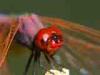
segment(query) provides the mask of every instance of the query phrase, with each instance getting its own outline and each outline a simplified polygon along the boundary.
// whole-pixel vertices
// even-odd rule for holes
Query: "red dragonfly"
[[[100,68],[100,31],[98,30],[96,30],[86,26],[70,22],[71,21],[62,20],[62,19],[46,17],[42,16],[38,16],[34,14],[26,14],[24,15],[14,16],[0,15],[0,70],[2,70],[2,65],[3,67],[4,62],[6,62],[6,58],[8,53],[9,48],[14,38],[19,44],[21,44],[28,48],[32,51],[32,53],[29,58],[28,62],[25,69],[24,75],[27,75],[30,64],[32,60],[33,57],[34,59],[34,67],[39,66],[44,68],[48,68],[43,66],[45,66],[45,64],[43,65],[40,63],[45,61],[40,60],[41,55],[41,51],[46,59],[46,61],[50,64],[50,68],[56,68],[58,69],[64,66],[64,67],[69,68],[69,69],[74,67],[76,69],[80,72],[80,75],[97,75],[95,71],[94,73],[94,69],[99,70]],[[37,73],[35,68],[34,69],[34,74],[32,75],[38,75],[38,71]],[[63,44],[63,47],[58,51],[58,50]],[[59,52],[60,53],[55,53],[58,52]],[[39,65],[36,64],[38,63]],[[59,54],[61,55],[58,55]]]

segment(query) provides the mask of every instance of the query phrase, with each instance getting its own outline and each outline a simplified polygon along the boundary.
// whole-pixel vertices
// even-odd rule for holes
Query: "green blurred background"
[[[77,22],[83,24],[91,26],[96,27],[96,26],[100,28],[100,18],[99,20],[100,16],[99,15],[100,11],[98,10],[100,10],[99,6],[100,8],[100,4],[99,0],[0,0],[0,12],[3,13],[8,13],[12,14],[10,13],[16,14],[14,13],[18,14],[23,13],[27,13],[31,12],[46,16],[54,16],[66,19],[68,20]]]
[[[34,13],[45,16],[48,16],[61,18],[71,21],[82,24],[92,27],[97,28],[99,31],[100,29],[100,15],[99,17],[100,10],[99,12],[100,8],[100,4],[99,0],[0,0],[0,13],[7,14],[19,14],[30,13]],[[12,44],[11,50],[9,51],[8,60],[9,64],[12,64],[10,65],[11,69],[13,75],[22,75],[22,72],[26,63],[26,62],[23,61],[27,61],[27,60],[29,56],[29,52],[31,52],[26,50],[28,49],[24,49],[24,53],[22,50],[23,50],[22,46],[18,45],[15,47],[14,45],[16,44]],[[78,74],[76,72],[74,73],[74,70],[72,75],[75,75],[75,73]],[[9,58],[12,57],[11,59]]]

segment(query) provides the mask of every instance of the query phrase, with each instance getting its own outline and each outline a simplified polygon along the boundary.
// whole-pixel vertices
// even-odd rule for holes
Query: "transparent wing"
[[[0,17],[0,66],[1,68],[3,64],[7,55],[8,51],[8,50],[15,35],[17,30],[18,30],[18,26],[19,26],[15,18],[14,17],[12,18],[9,17],[10,21],[10,23],[8,19],[5,20],[5,18],[3,22],[2,19],[4,18]],[[9,22],[9,23],[8,24],[8,22]]]
[[[65,66],[71,69],[76,69],[81,73],[78,75],[96,75],[100,74],[100,31],[98,30],[93,29],[89,27],[87,27],[83,25],[78,24],[67,21],[61,19],[55,18],[44,17],[40,17],[40,18],[44,24],[56,25],[60,28],[62,29],[64,37],[64,47],[60,50],[58,54],[60,55],[57,56],[56,54],[56,59],[60,58],[58,62],[64,65],[65,63]]]

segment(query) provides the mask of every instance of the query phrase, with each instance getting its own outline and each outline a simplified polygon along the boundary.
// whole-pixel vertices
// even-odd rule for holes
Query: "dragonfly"
[[[15,40],[20,44],[30,49],[31,51],[31,53],[28,61],[26,65],[24,75],[27,75],[30,65],[31,61],[35,68],[33,68],[33,75],[38,75],[42,74],[41,70],[37,70],[40,69],[36,67],[40,67],[44,69],[45,70],[48,68],[56,69],[61,70],[62,67],[65,67],[69,69],[73,69],[71,68],[77,69],[78,72],[79,70],[79,75],[97,75],[99,74],[100,66],[100,31],[89,27],[68,21],[63,19],[52,17],[41,16],[34,14],[25,14],[21,15],[0,15],[0,70],[2,70],[2,68],[5,62],[7,62],[6,59],[8,52],[13,40]],[[49,65],[46,66],[45,62],[47,62]],[[44,57],[46,61],[42,61]],[[32,59],[34,59],[33,62],[32,61]],[[53,73],[52,75],[54,75]],[[94,72],[95,71],[97,72]]]

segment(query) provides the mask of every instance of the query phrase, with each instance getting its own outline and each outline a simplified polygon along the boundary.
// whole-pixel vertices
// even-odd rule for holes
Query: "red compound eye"
[[[36,46],[40,48],[42,51],[46,52],[51,55],[53,55],[57,50],[58,49],[62,46],[63,42],[62,34],[61,29],[60,31],[57,27],[53,26],[51,27],[45,28],[40,30],[37,35],[35,41]]]

